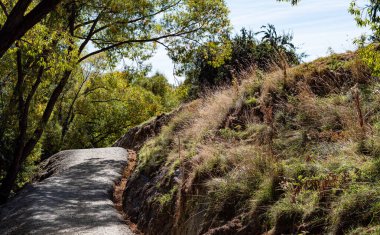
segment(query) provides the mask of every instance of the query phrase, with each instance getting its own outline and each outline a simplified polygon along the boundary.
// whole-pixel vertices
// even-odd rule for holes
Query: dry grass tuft
[[[258,71],[242,74],[244,79],[235,81],[232,87],[217,90],[196,101],[174,119],[162,130],[161,135],[146,144],[140,153],[142,159],[139,163],[146,173],[159,182],[155,188],[157,197],[166,203],[175,201],[175,209],[167,214],[175,214],[177,228],[202,224],[197,233],[204,233],[233,225],[228,228],[230,233],[263,233],[269,230],[275,233],[301,233],[324,234],[333,231],[347,233],[380,226],[378,215],[369,212],[378,213],[378,195],[370,187],[375,187],[380,179],[380,131],[380,108],[376,108],[380,99],[376,91],[380,85],[368,80],[368,71],[354,53],[340,54],[288,69],[285,83],[283,71],[277,71],[264,75]],[[361,122],[350,90],[356,83],[360,92]],[[349,227],[351,214],[356,222],[354,227]],[[356,187],[360,182],[366,182],[364,187]],[[365,136],[361,135],[363,128],[367,131]],[[361,213],[352,214],[354,210]]]

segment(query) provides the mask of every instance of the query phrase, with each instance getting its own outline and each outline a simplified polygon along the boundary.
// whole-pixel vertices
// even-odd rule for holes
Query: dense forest
[[[307,231],[315,234],[331,231],[325,228],[329,222],[322,221],[330,212],[335,219],[332,223],[334,233],[343,234],[349,220],[345,212],[355,208],[350,203],[361,197],[365,199],[358,210],[363,216],[358,220],[361,225],[380,222],[377,196],[370,187],[356,185],[351,182],[364,182],[368,184],[378,181],[378,173],[374,168],[378,162],[379,148],[376,135],[378,106],[376,94],[380,72],[380,1],[369,0],[362,4],[352,0],[348,10],[360,27],[367,27],[371,33],[354,40],[358,51],[340,55],[335,54],[312,63],[302,63],[306,55],[293,43],[293,34],[278,31],[275,25],[263,23],[261,28],[250,30],[243,28],[235,34],[229,18],[229,10],[224,0],[110,0],[106,1],[60,0],[0,0],[0,203],[4,203],[33,179],[40,162],[62,150],[106,147],[111,146],[125,133],[157,116],[174,111],[177,115],[159,135],[146,143],[139,153],[139,161],[132,184],[139,185],[140,173],[152,178],[158,195],[144,200],[158,202],[150,207],[158,212],[156,216],[164,218],[166,214],[175,214],[177,221],[169,223],[179,231],[185,231],[177,223],[192,219],[189,214],[205,210],[207,220],[197,233],[206,233],[210,227],[215,234],[229,221],[229,229],[234,226],[234,216],[245,215],[252,222],[241,222],[258,234],[274,226],[281,232],[291,233]],[[174,73],[185,78],[184,82],[173,86],[163,74],[153,72],[148,61],[159,47],[163,47],[176,66]],[[338,211],[325,205],[313,211],[318,200],[329,201],[333,194],[315,193],[317,187],[342,188],[348,196]],[[307,148],[324,148],[328,145],[336,150],[329,153],[340,157],[336,168],[311,160],[312,154]],[[355,142],[355,156],[343,158],[335,145],[338,140],[342,143]],[[359,169],[353,168],[359,163],[352,159],[358,155],[372,156],[374,163]],[[205,199],[210,206],[204,209],[200,202],[185,195],[197,191],[206,194]],[[157,229],[158,225],[136,219],[135,223],[147,229]],[[179,177],[188,177],[179,184],[173,182],[178,170],[184,168],[188,170]],[[185,207],[189,201],[199,206],[193,211]],[[277,0],[297,7],[300,1]],[[345,115],[358,117],[358,121],[343,119]],[[183,154],[176,138],[183,138]],[[252,114],[252,120],[242,118],[248,111]],[[258,158],[256,162],[246,162],[252,155]],[[214,108],[211,103],[222,103],[224,107]],[[272,207],[263,212],[259,204]],[[350,109],[344,108],[352,99],[354,103]],[[272,193],[273,187],[280,188],[280,193]],[[317,146],[316,142],[329,142],[324,146]],[[306,163],[289,157],[305,158]],[[297,229],[288,225],[289,221],[297,225]],[[239,178],[242,170],[245,176],[244,181]],[[209,107],[210,115],[205,114],[205,107]],[[267,227],[256,229],[261,222]],[[197,189],[196,183],[207,185]],[[328,174],[319,168],[329,168]],[[344,98],[343,94],[349,93],[350,98]],[[271,157],[261,162],[264,155]],[[367,210],[363,209],[367,204],[372,206]],[[250,123],[259,120],[260,125]],[[250,212],[241,209],[249,207]],[[193,166],[186,168],[187,162]],[[354,195],[351,191],[361,191]]]

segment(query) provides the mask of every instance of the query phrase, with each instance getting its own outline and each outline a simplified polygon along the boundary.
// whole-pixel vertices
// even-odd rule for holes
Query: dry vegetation
[[[146,204],[154,204],[167,219],[171,220],[174,233],[189,234],[259,234],[267,232],[273,234],[333,233],[338,234],[377,234],[380,230],[380,110],[380,84],[360,61],[354,52],[320,59],[288,70],[286,85],[281,71],[265,75],[255,71],[230,88],[222,89],[204,98],[195,101],[184,109],[162,130],[160,135],[148,141],[139,153],[139,162],[135,175],[143,175],[154,181],[154,193]]]

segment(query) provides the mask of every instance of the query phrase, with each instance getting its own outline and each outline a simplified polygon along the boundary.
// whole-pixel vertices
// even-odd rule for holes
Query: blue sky
[[[293,7],[288,3],[280,3],[273,0],[226,0],[230,10],[230,18],[235,32],[237,32],[243,27],[257,32],[261,26],[269,23],[274,24],[278,31],[292,32],[294,35],[294,42],[301,50],[310,56],[305,60],[308,61],[326,55],[330,46],[336,52],[344,52],[355,48],[352,42],[354,38],[365,32],[365,29],[358,28],[353,18],[348,12],[349,4],[351,0],[303,0],[297,7]],[[158,71],[165,74],[171,83],[175,84],[177,80],[181,80],[184,78],[173,77],[173,65],[163,49],[159,49],[156,54],[150,61],[153,67],[153,72]],[[358,1],[363,3],[363,0]]]

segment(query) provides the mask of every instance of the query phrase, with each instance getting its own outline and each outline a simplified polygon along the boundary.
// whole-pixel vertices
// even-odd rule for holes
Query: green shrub
[[[159,203],[161,210],[162,210],[169,205],[169,204],[174,202],[174,197],[178,191],[178,187],[176,184],[170,191],[164,194],[161,194],[154,199]]]
[[[297,227],[302,224],[303,220],[309,216],[318,209],[319,199],[318,193],[314,191],[302,190],[299,194],[295,195],[294,194],[286,193],[283,198],[271,207],[268,213],[269,213],[270,220],[272,225],[275,226],[276,230],[281,231],[281,233],[294,233],[298,232]]]
[[[380,143],[378,138],[369,138],[361,140],[360,140],[358,144],[357,145],[357,151],[358,153],[377,158],[380,157]]]
[[[367,184],[357,185],[352,185],[352,186],[344,192],[342,196],[337,199],[334,203],[333,208],[331,215],[332,230],[338,234],[342,234],[361,226],[379,225],[380,221],[380,187],[377,185]]]
[[[249,99],[245,100],[245,105],[250,106],[252,107],[257,106],[258,102],[258,99],[254,97],[250,97],[252,98],[247,98]]]

